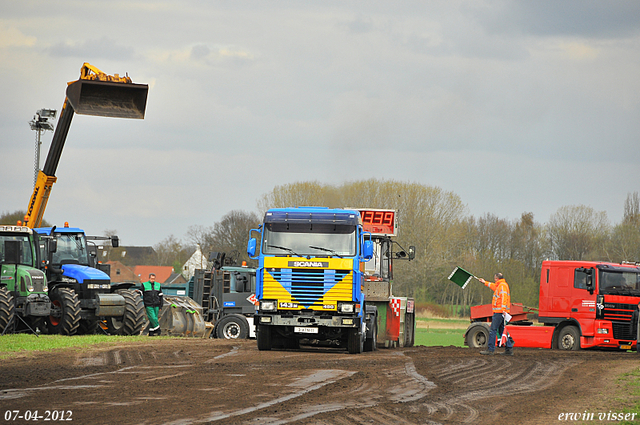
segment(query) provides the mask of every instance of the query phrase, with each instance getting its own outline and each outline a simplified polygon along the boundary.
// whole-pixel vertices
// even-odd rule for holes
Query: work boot
[[[494,355],[494,351],[488,350],[484,350],[480,352],[480,354],[485,355]]]
[[[500,354],[505,355],[512,356],[514,355],[513,350],[513,348],[506,347],[505,351],[502,353]]]

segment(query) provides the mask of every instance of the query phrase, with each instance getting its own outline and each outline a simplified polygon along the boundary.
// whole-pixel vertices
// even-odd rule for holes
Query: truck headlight
[[[354,304],[350,303],[340,303],[338,306],[338,308],[339,312],[344,313],[353,313],[354,311]]]
[[[260,301],[260,306],[259,306],[261,311],[276,311],[277,309],[277,305],[276,301],[268,300],[262,300],[264,301]]]
[[[608,334],[609,332],[610,331],[606,328],[598,328],[597,330],[597,334]]]

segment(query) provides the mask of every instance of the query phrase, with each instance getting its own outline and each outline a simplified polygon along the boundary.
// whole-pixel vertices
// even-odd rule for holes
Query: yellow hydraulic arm
[[[55,174],[62,152],[74,113],[88,115],[123,118],[144,119],[148,89],[148,84],[134,84],[128,76],[108,75],[88,63],[84,63],[81,69],[80,79],[69,83],[66,92],[66,96],[53,137],[47,158],[43,167],[38,176],[27,210],[24,220],[24,225],[33,228],[40,227],[53,184],[57,181]]]

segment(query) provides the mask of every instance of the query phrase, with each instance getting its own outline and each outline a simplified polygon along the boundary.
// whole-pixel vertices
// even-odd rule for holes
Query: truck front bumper
[[[262,325],[281,326],[304,327],[320,327],[343,328],[356,328],[360,327],[361,319],[357,316],[333,316],[329,318],[325,317],[305,316],[283,317],[283,315],[277,314],[257,314],[255,317],[255,323]]]

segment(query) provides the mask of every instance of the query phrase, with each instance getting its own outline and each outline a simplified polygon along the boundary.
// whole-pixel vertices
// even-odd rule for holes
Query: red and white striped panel
[[[391,298],[390,301],[390,306],[393,313],[396,317],[400,317],[401,307],[401,299],[399,298]]]

